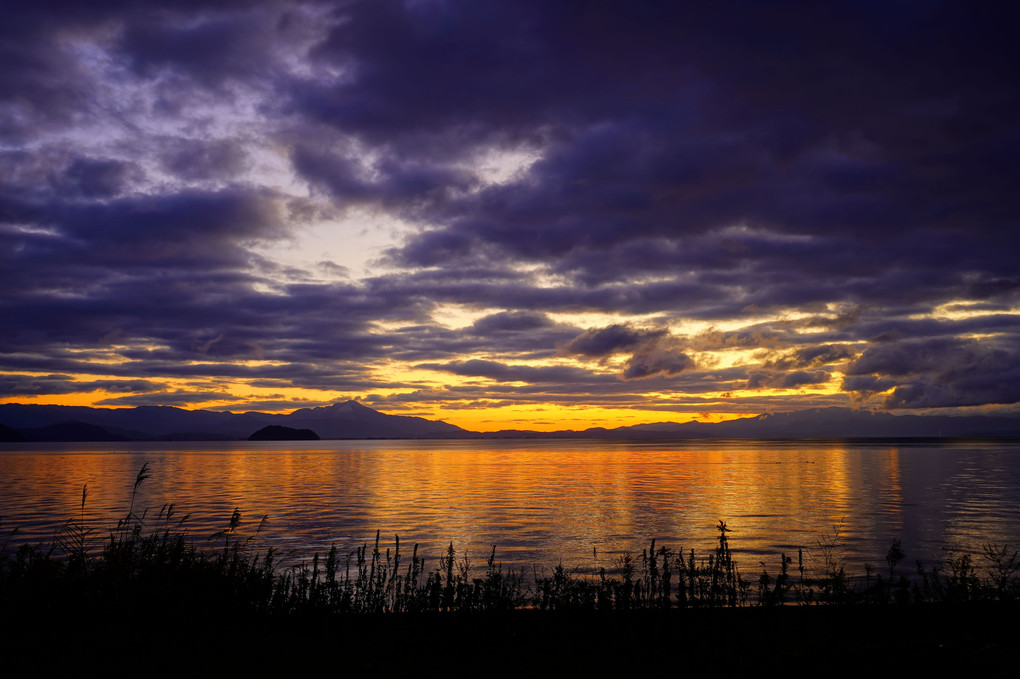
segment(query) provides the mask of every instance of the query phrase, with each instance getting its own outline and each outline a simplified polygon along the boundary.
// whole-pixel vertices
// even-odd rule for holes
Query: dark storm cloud
[[[114,204],[79,208],[69,206],[58,218],[68,237],[88,242],[104,249],[100,256],[121,255],[117,248],[130,248],[137,261],[152,258],[172,262],[180,257],[199,257],[209,252],[209,248],[218,246],[222,250],[237,248],[247,239],[276,238],[283,235],[282,217],[271,193],[232,189],[213,193],[198,191],[181,192],[173,196],[156,198],[144,197],[127,199]]]
[[[644,343],[653,342],[664,335],[664,331],[651,331],[637,330],[621,324],[615,324],[604,328],[590,329],[577,337],[564,347],[564,352],[588,357],[601,358],[632,349]]]
[[[508,333],[531,332],[553,327],[553,323],[546,315],[522,311],[516,312],[500,312],[483,317],[474,322],[471,327],[471,331],[475,334],[484,336],[496,333],[503,334]]]
[[[791,389],[804,386],[821,384],[827,382],[830,378],[830,374],[824,371],[808,371],[800,370],[784,373],[778,373],[767,371],[749,371],[746,389],[774,388],[779,389]]]
[[[6,378],[11,390],[70,388],[75,371],[146,378],[205,376],[366,391],[381,384],[373,363],[393,359],[497,383],[455,393],[472,401],[556,398],[562,402],[639,403],[641,390],[695,394],[742,388],[811,386],[846,368],[843,389],[863,399],[890,389],[888,408],[1016,403],[1017,317],[1020,289],[1016,269],[1020,125],[1018,11],[1011,6],[958,2],[894,6],[869,3],[644,3],[423,1],[307,2],[40,2],[7,9],[0,32],[0,312],[9,323],[0,342],[0,370],[41,373],[52,377]],[[407,235],[383,257],[394,269],[355,281],[323,283],[312,273],[274,263],[252,247],[291,243],[306,223],[332,219],[349,208],[404,220]],[[568,312],[654,316],[647,329],[620,323],[587,330],[552,321],[548,314]],[[524,150],[530,163],[495,182],[478,171],[482,157]],[[618,376],[518,362],[558,356],[621,366]],[[456,330],[439,322],[443,303],[498,311]],[[751,364],[717,372],[698,352],[757,349]],[[686,321],[716,322],[727,330],[683,334]],[[939,315],[954,307],[983,314],[951,320]]]
[[[144,380],[94,380],[86,383],[89,387],[117,393],[122,392],[136,392],[155,391],[161,389],[164,385]]]
[[[658,347],[650,347],[646,350],[636,352],[627,362],[621,378],[627,380],[641,379],[656,375],[673,376],[695,367],[695,362],[685,354]]]
[[[227,140],[194,141],[187,139],[174,139],[167,144],[167,148],[161,159],[164,168],[183,180],[196,181],[219,179],[228,180],[241,173],[248,163],[248,154],[238,142]]]
[[[131,67],[141,77],[153,77],[161,69],[172,69],[206,86],[218,85],[228,78],[247,79],[265,76],[270,62],[266,53],[271,39],[272,24],[264,20],[267,16],[251,13],[210,14],[198,22],[193,20],[178,24],[168,22],[165,15],[143,16],[127,25],[121,35],[115,50],[127,57]]]
[[[774,348],[790,344],[796,344],[797,340],[791,338],[796,329],[789,326],[794,324],[768,323],[751,325],[738,331],[723,331],[712,329],[699,333],[690,339],[689,343],[692,349],[700,351],[710,351],[730,349]]]
[[[782,369],[804,368],[828,365],[854,358],[859,354],[854,348],[847,345],[817,345],[802,348],[776,359],[765,362],[764,366]]]
[[[552,93],[555,85],[576,92],[585,90],[585,82],[556,82],[553,72],[545,77],[535,67],[558,55],[554,44],[533,32],[544,27],[526,23],[539,18],[532,7],[517,3],[483,6],[468,2],[445,6],[439,3],[367,2],[338,6],[336,26],[312,54],[316,63],[347,69],[349,87],[311,80],[295,84],[294,106],[311,117],[342,130],[355,130],[371,142],[434,150],[436,142],[460,142],[449,147],[448,154],[462,153],[464,142],[505,135],[507,128],[536,121],[548,103],[536,96],[536,86]],[[531,129],[516,128],[525,134]],[[594,73],[585,80],[594,81]]]
[[[97,402],[99,406],[184,406],[194,403],[200,403],[210,401],[237,401],[242,399],[237,396],[229,393],[201,391],[196,392],[178,391],[116,397],[102,400]]]
[[[1011,335],[979,341],[953,338],[909,340],[872,345],[849,366],[843,388],[866,398],[875,393],[893,389],[883,400],[885,406],[891,408],[915,408],[965,406],[993,403],[1014,403],[1020,400],[1020,335]]]
[[[109,198],[123,192],[127,187],[132,174],[140,174],[134,164],[117,160],[88,158],[79,157],[74,159],[65,171],[58,185],[59,189],[88,198]]]
[[[85,106],[88,99],[88,82],[80,77],[81,71],[73,56],[54,48],[52,19],[37,7],[24,7],[19,8],[5,8],[5,20],[0,25],[0,60],[5,65],[0,74],[0,139],[20,140],[42,128],[68,122],[75,109]]]
[[[676,237],[741,222],[788,233],[845,234],[852,242],[933,227],[948,230],[975,228],[1003,236],[1013,201],[1001,170],[1015,167],[1003,147],[1017,144],[1012,87],[1016,47],[1005,27],[1013,17],[992,17],[956,5],[876,13],[851,5],[741,6],[723,10],[657,7],[648,13],[575,9],[569,33],[555,11],[539,13],[519,3],[503,17],[504,25],[519,26],[529,41],[504,40],[487,54],[497,65],[512,61],[518,70],[538,77],[510,79],[498,104],[481,94],[484,86],[447,59],[494,31],[482,18],[469,33],[439,31],[447,14],[416,17],[426,25],[418,31],[406,31],[406,14],[381,23],[375,9],[362,27],[402,41],[398,55],[341,50],[357,67],[372,75],[365,83],[377,108],[389,94],[396,110],[413,108],[430,83],[459,88],[449,96],[465,105],[446,108],[427,120],[441,129],[453,111],[478,124],[510,114],[514,122],[531,119],[561,131],[549,153],[519,185],[490,189],[463,207],[447,229],[468,242],[495,244],[518,257],[540,258],[652,236]],[[400,79],[396,60],[434,69],[413,81]],[[356,11],[342,35],[354,34],[363,17]],[[332,119],[356,127],[360,119],[340,114]]]
[[[530,360],[554,357],[557,353],[557,347],[575,336],[578,331],[577,327],[554,323],[545,315],[526,312],[499,312],[479,319],[471,325],[463,328],[452,329],[433,323],[410,324],[376,336],[378,344],[390,358],[411,361],[422,361],[440,358],[453,358],[469,354],[484,353],[494,356],[507,356],[517,360]],[[421,293],[409,288],[403,298],[408,298]]]
[[[684,353],[682,345],[665,330],[641,330],[618,324],[598,329],[593,328],[577,336],[563,347],[563,353],[590,358],[604,359],[616,354],[625,353],[631,354],[620,376],[623,380],[642,379],[657,375],[674,376],[695,367],[694,361]]]
[[[925,337],[932,338],[946,338],[970,334],[993,334],[1006,333],[1015,334],[1020,331],[1020,316],[1013,314],[989,314],[953,320],[941,318],[862,318],[860,322],[846,331],[855,338],[879,342]]]
[[[529,384],[554,383],[572,383],[581,384],[592,381],[601,381],[600,377],[579,368],[560,366],[539,367],[523,365],[507,365],[493,361],[479,360],[470,360],[445,364],[420,364],[414,367],[419,368],[444,371],[463,376],[487,378],[499,382],[524,382]]]
[[[449,195],[470,189],[474,181],[466,172],[421,161],[408,162],[393,158],[386,158],[370,168],[362,168],[357,160],[344,157],[342,150],[328,150],[298,146],[292,152],[292,162],[297,173],[312,185],[323,189],[341,205],[372,204],[396,210],[409,210],[414,214],[426,206],[447,200]]]
[[[53,201],[85,203],[92,201],[104,201],[132,190],[144,179],[144,172],[136,162],[115,158],[90,156],[70,152],[64,148],[45,147],[34,151],[10,150],[0,151],[0,224],[24,222],[30,223],[46,218]]]
[[[70,375],[52,374],[46,375],[0,374],[0,394],[11,396],[50,395],[103,390],[117,393],[124,392],[145,392],[160,389],[161,385],[145,380],[99,380],[77,381],[72,379]]]
[[[230,17],[244,17],[249,3],[211,0],[136,3],[112,0],[85,3],[63,0],[38,0],[4,7],[4,21],[0,23],[0,95],[0,138],[19,141],[34,137],[41,131],[53,131],[111,114],[94,100],[95,91],[105,83],[98,82],[76,46],[93,41],[104,43],[110,34],[118,35],[124,53],[140,72],[170,66],[202,80],[229,75],[253,75],[252,65],[262,62],[251,20]]]
[[[9,289],[69,287],[77,277],[122,280],[126,269],[151,272],[154,265],[169,271],[192,270],[197,277],[207,275],[210,270],[244,269],[252,259],[244,246],[253,240],[278,238],[284,235],[279,197],[264,191],[229,189],[217,192],[185,191],[165,196],[133,195],[110,201],[92,202],[62,201],[54,196],[47,202],[14,198],[8,205],[10,223],[29,227],[3,230],[0,235],[10,247],[2,255],[8,264],[4,274],[14,279]]]

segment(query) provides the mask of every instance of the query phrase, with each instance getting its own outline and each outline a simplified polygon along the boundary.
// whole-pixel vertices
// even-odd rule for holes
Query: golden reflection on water
[[[15,449],[9,446],[0,456],[5,492],[0,500],[4,531],[19,525],[26,540],[45,541],[80,508],[82,483],[88,483],[87,520],[106,528],[126,513],[136,472],[147,460],[153,476],[142,485],[135,507],[157,512],[164,503],[175,502],[179,517],[189,512],[188,531],[199,539],[224,528],[235,505],[243,512],[242,532],[253,530],[261,514],[270,518],[261,542],[306,556],[335,544],[346,554],[381,531],[385,545],[398,534],[406,546],[417,541],[434,558],[450,542],[480,566],[493,545],[504,564],[555,566],[611,565],[623,551],[639,552],[651,541],[706,553],[713,545],[719,520],[727,521],[735,556],[750,571],[761,561],[777,566],[780,551],[792,554],[801,546],[815,559],[821,539],[838,526],[837,552],[855,564],[880,564],[893,538],[900,538],[910,558],[937,558],[944,543],[967,545],[990,528],[1009,542],[1020,542],[1020,512],[1010,500],[1020,491],[1020,451],[1016,446],[947,448],[827,441],[798,442],[366,441],[310,443],[86,444]]]

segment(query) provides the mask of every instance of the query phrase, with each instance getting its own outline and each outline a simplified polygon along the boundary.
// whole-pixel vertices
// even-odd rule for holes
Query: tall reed
[[[730,547],[729,526],[720,520],[714,549],[699,557],[695,549],[672,548],[652,542],[638,557],[624,553],[610,570],[596,562],[591,569],[556,567],[548,573],[533,566],[529,574],[502,567],[494,545],[480,570],[451,544],[430,566],[415,544],[407,558],[398,535],[390,548],[382,543],[380,534],[348,555],[341,555],[335,545],[325,554],[288,566],[280,565],[277,550],[259,543],[269,519],[263,515],[249,535],[240,508],[235,508],[223,527],[203,543],[188,534],[189,515],[180,516],[172,504],[166,504],[153,516],[134,508],[139,487],[150,476],[147,463],[137,474],[125,516],[100,539],[100,531],[86,522],[87,485],[82,488],[80,505],[49,547],[25,545],[9,548],[16,531],[9,531],[0,547],[0,609],[54,610],[85,606],[129,613],[143,607],[193,614],[202,610],[288,614],[325,614],[334,615],[488,611],[493,612],[532,608],[555,611],[617,611],[655,609],[801,605],[898,605],[927,602],[1017,601],[1020,597],[1020,559],[1016,550],[990,542],[977,554],[949,550],[944,561],[929,568],[918,562],[912,575],[897,569],[907,558],[900,541],[894,541],[885,556],[886,574],[866,565],[864,577],[851,574],[839,552],[839,525],[819,540],[820,571],[814,574],[806,565],[803,550],[798,550],[795,576],[792,557],[782,553],[774,575],[762,561],[756,588],[741,574]]]

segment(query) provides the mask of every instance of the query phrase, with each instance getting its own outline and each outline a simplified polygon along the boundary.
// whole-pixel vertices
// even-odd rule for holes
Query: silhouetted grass
[[[79,512],[65,523],[52,545],[9,547],[9,538],[0,545],[0,606],[4,610],[63,611],[81,609],[128,615],[139,610],[198,615],[204,612],[229,613],[344,615],[467,612],[505,612],[528,608],[550,611],[583,612],[754,607],[778,607],[787,605],[858,606],[1016,601],[1020,596],[1020,562],[1017,551],[988,542],[980,554],[948,551],[944,562],[928,568],[918,562],[911,573],[899,568],[907,557],[897,540],[885,556],[885,573],[866,565],[863,576],[852,575],[837,555],[838,527],[819,541],[822,566],[820,573],[810,572],[799,549],[795,573],[792,556],[781,554],[774,574],[763,561],[756,582],[744,578],[730,550],[727,523],[719,521],[715,549],[700,556],[695,551],[656,546],[655,540],[638,556],[624,555],[613,569],[568,570],[561,564],[548,573],[532,567],[530,577],[499,564],[494,547],[480,570],[450,545],[431,567],[415,545],[407,556],[398,536],[391,548],[380,545],[380,537],[344,556],[334,547],[294,566],[280,566],[276,549],[259,544],[267,517],[248,535],[242,534],[243,516],[235,507],[223,530],[200,542],[187,533],[188,516],[179,516],[172,505],[165,505],[153,516],[135,511],[135,495],[148,476],[147,464],[137,475],[126,516],[104,533],[85,522],[88,487],[83,487]]]

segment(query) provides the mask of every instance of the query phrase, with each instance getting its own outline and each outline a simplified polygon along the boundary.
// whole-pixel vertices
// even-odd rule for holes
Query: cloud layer
[[[394,410],[584,405],[684,412],[745,412],[839,403],[898,409],[1010,406],[1020,403],[1020,276],[1017,272],[1020,154],[1018,10],[955,1],[892,6],[873,3],[741,3],[701,7],[683,3],[299,1],[36,3],[9,10],[0,29],[0,311],[5,321],[0,347],[1,397],[95,394],[112,402],[256,404],[349,393]]]

